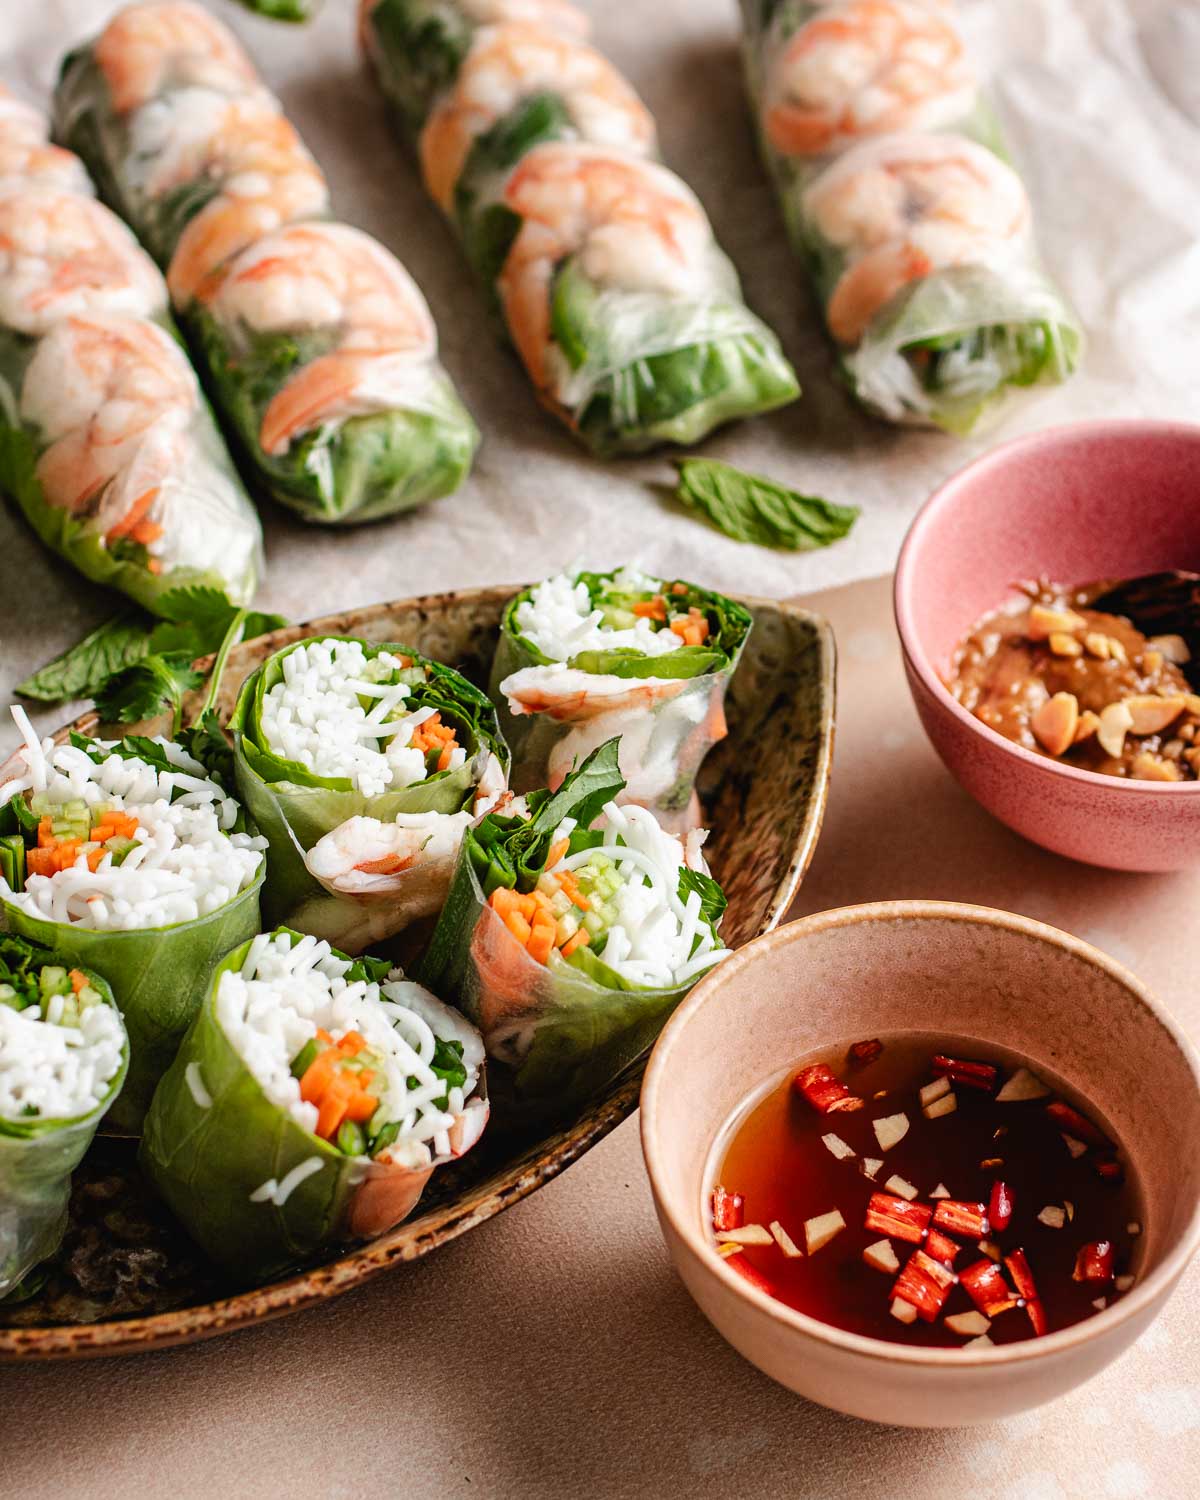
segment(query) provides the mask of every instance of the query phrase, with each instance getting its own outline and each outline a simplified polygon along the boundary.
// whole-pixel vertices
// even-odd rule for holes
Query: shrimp
[[[856,345],[877,313],[910,283],[947,267],[1003,262],[1024,250],[1030,228],[1030,208],[1023,185],[1010,167],[985,148],[958,136],[894,136],[854,148],[818,177],[804,196],[805,215],[821,236],[844,254],[846,263],[830,297],[826,315],[831,334],[843,345]]]
[[[176,306],[183,310],[195,300],[207,301],[233,258],[262,237],[290,223],[324,214],[329,208],[328,187],[323,174],[276,103],[253,99],[224,103],[219,121],[214,121],[212,132],[191,143],[180,141],[154,181],[158,192],[205,175],[221,181],[219,193],[188,223],[178,241],[167,272],[168,286]]]
[[[678,695],[687,684],[687,679],[649,678],[631,680],[614,676],[592,674],[560,664],[523,668],[505,678],[499,685],[514,716],[541,714],[560,722],[581,722],[615,713],[649,710]]]
[[[308,332],[327,328],[336,338],[336,347],[299,368],[267,405],[259,438],[266,454],[285,454],[295,438],[325,424],[408,405],[427,381],[429,364],[436,355],[436,332],[430,311],[415,283],[391,253],[365,233],[344,225],[318,223],[290,226],[254,245],[233,263],[210,307],[219,322],[239,322],[258,332]]]
[[[597,144],[622,148],[640,156],[652,156],[657,148],[654,121],[631,87],[602,55],[579,42],[531,24],[510,23],[481,29],[450,90],[434,108],[419,138],[419,152],[425,184],[444,211],[452,212],[455,189],[475,140],[523,100],[540,93],[551,93],[563,100],[578,138]]]
[[[535,385],[544,390],[550,385],[550,292],[555,269],[568,255],[579,254],[584,272],[595,282],[632,291],[651,290],[682,297],[703,290],[711,275],[712,232],[702,208],[690,189],[664,167],[614,150],[583,144],[552,143],[532,148],[521,161],[505,186],[503,202],[523,220],[497,283],[510,333]]]
[[[205,8],[188,0],[149,0],[126,7],[113,18],[95,43],[94,57],[106,81],[114,110],[121,116],[136,110],[171,86],[197,85],[234,95],[258,83],[254,66],[232,33]]]
[[[37,476],[49,505],[92,519],[94,528],[111,543],[127,537],[153,550],[163,531],[155,519],[161,487],[184,460],[187,430],[200,401],[196,380],[179,346],[161,327],[144,319],[119,316],[89,316],[64,319],[39,343],[27,370],[20,400],[21,419],[37,427],[48,444],[37,464]]]
[[[48,143],[48,124],[40,112],[17,98],[0,83],[0,181],[15,180],[24,185],[43,186],[87,197],[93,194],[92,184],[81,161],[70,152]]]
[[[764,127],[771,144],[783,155],[805,157],[835,152],[863,137],[895,131],[937,129],[969,115],[975,103],[976,83],[961,36],[950,18],[940,15],[921,0],[848,0],[824,10],[792,34],[768,74]]]
[[[96,200],[45,188],[16,186],[0,193],[0,322],[29,335],[42,335],[61,319],[69,315],[106,312],[153,316],[166,310],[165,288],[159,271],[124,224]]]

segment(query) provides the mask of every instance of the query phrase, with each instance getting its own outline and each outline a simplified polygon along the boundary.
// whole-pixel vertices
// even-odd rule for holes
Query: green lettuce
[[[56,1251],[66,1228],[71,1174],[90,1145],[100,1121],[120,1093],[128,1069],[129,1047],[126,1041],[123,1063],[100,1104],[87,1114],[69,1119],[52,1119],[39,1116],[0,1117],[0,1298],[14,1291],[33,1267]],[[10,985],[27,1004],[31,996],[28,989],[47,966],[82,968],[88,983],[108,1006],[116,1008],[113,992],[107,980],[89,966],[77,962],[69,955],[32,944],[14,936],[0,936],[0,982]]]
[[[570,841],[571,852],[593,846],[599,837],[587,831],[607,803],[623,789],[616,739],[596,749],[553,793],[543,788],[527,796],[528,816],[489,813],[466,833],[447,903],[414,978],[451,999],[481,1031],[494,1066],[488,1077],[510,1124],[539,1121],[571,1111],[614,1078],[647,1049],[691,983],[665,989],[634,985],[620,978],[587,945],[542,966],[521,949],[486,902],[498,887],[531,891],[545,867],[554,833],[564,817],[577,819]],[[717,883],[699,871],[681,871],[680,897],[695,889],[701,895],[702,917],[716,931],[726,900]]]
[[[456,813],[472,807],[479,782],[493,756],[506,774],[510,757],[491,701],[454,669],[428,659],[403,644],[359,642],[371,660],[386,651],[412,660],[415,679],[407,705],[432,708],[456,728],[466,759],[460,767],[432,773],[419,783],[371,797],[358,792],[349,779],[317,777],[301,764],[283,759],[270,750],[260,723],[265,695],[283,678],[283,661],[302,641],[271,656],[242,686],[231,723],[238,794],[269,843],[267,888],[264,893],[264,911],[271,926],[285,921],[327,938],[338,931],[339,910],[351,926],[353,902],[330,895],[308,871],[303,857],[320,839],[354,816],[369,816],[386,822],[400,813]]]

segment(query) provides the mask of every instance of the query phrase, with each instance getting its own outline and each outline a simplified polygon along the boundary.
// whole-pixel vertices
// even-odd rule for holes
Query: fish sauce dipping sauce
[[[961,1037],[910,1033],[869,1038],[812,1053],[752,1096],[723,1131],[712,1154],[709,1204],[713,1250],[757,1287],[796,1310],[851,1333],[913,1346],[976,1349],[1037,1338],[1095,1316],[1128,1292],[1137,1280],[1143,1216],[1141,1194],[1126,1157],[1090,1103],[1061,1089],[1046,1070],[1003,1049]]]

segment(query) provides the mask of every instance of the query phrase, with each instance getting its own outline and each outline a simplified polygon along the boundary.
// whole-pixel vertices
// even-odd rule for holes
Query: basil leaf
[[[102,720],[108,723],[130,723],[152,718],[169,710],[178,724],[184,694],[202,684],[204,676],[191,667],[191,653],[171,653],[148,656],[108,678],[95,695],[95,706]]]
[[[674,461],[679,474],[675,496],[685,508],[704,517],[716,528],[732,539],[781,550],[809,550],[824,547],[848,534],[861,509],[803,495],[769,478],[748,474],[722,462],[701,458],[687,458]]]
[[[99,690],[107,677],[145,655],[148,649],[152,622],[141,612],[127,611],[105,622],[48,664],[17,685],[16,692],[22,696],[49,703],[78,698],[90,698]]]

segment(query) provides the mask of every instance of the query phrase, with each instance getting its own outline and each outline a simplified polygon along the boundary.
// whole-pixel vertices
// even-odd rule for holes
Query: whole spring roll
[[[1065,381],[1079,362],[1084,336],[1075,316],[1039,266],[1026,190],[1008,160],[997,122],[983,99],[951,7],[922,0],[743,0],[746,67],[765,159],[774,178],[790,237],[811,275],[846,380],[859,401],[885,419],[967,433],[1021,389]]]
[[[230,462],[191,367],[171,328],[163,278],[126,227],[93,197],[81,164],[70,153],[45,145],[45,125],[35,111],[0,92],[0,392],[0,488],[11,495],[44,542],[92,580],[118,588],[148,609],[157,612],[166,593],[184,586],[211,586],[236,604],[249,601],[262,568],[259,521]]]
[[[304,640],[271,656],[243,685],[231,723],[238,793],[270,844],[264,906],[269,923],[283,922],[356,952],[441,909],[464,831],[505,789],[509,757],[491,701],[457,672],[402,646],[329,636]]]
[[[157,1089],[146,1123],[139,1160],[152,1183],[196,1242],[222,1267],[241,1281],[262,1280],[337,1244],[379,1236],[411,1213],[435,1168],[471,1149],[488,1121],[488,1104],[483,1088],[484,1051],[478,1033],[451,1009],[378,958],[353,961],[313,938],[281,930],[242,944],[222,961],[176,1059]]]
[[[409,509],[457,489],[469,469],[479,435],[439,361],[434,321],[419,289],[389,250],[362,232],[325,221],[330,199],[324,177],[235,37],[216,17],[188,0],[149,0],[118,12],[96,41],[66,58],[57,96],[58,133],[81,153],[102,190],[165,268],[174,305],[239,453],[264,490],[312,522],[354,524]]]
[[[154,1089],[199,1006],[218,958],[257,932],[266,842],[253,831],[237,802],[183,748],[168,740],[131,736],[116,744],[73,734],[69,745],[38,740],[21,708],[12,709],[26,743],[0,771],[0,914],[11,932],[55,950],[67,963],[103,972],[114,987],[129,1036],[131,1057],[128,1080],[110,1115],[112,1123],[128,1131],[138,1130]]]
[[[599,455],[638,451],[665,442],[692,444],[724,421],[773,409],[797,397],[798,385],[773,333],[744,305],[736,272],[719,247],[702,206],[687,185],[657,162],[655,124],[638,97],[606,59],[583,43],[587,20],[569,5],[525,0],[362,0],[363,46],[418,155],[425,184],[457,229],[471,264],[490,292],[541,401]]]
[[[89,969],[70,966],[61,956],[12,936],[0,936],[0,1298],[19,1291],[21,1282],[34,1267],[57,1250],[66,1227],[71,1174],[90,1145],[100,1121],[121,1088],[129,1062],[126,1033],[108,983]]]
[[[753,622],[747,608],[726,597],[682,580],[657,579],[627,567],[605,573],[570,570],[520,592],[505,609],[491,679],[491,697],[499,704],[502,731],[513,752],[512,787],[518,794],[542,786],[557,789],[573,766],[609,738],[620,738],[620,769],[626,784],[616,801],[649,807],[669,831],[685,831],[699,821],[693,783],[705,755],[726,733],[724,698]]]
[[[544,789],[528,795],[526,813],[490,812],[467,832],[446,906],[415,976],[448,997],[480,1028],[493,1068],[492,1085],[511,1122],[562,1114],[608,1083],[649,1046],[679,1000],[699,977],[728,954],[717,934],[726,898],[707,870],[700,848],[706,834],[696,829],[683,841],[665,832],[648,809],[616,804],[624,783],[617,765],[617,741],[610,741],[593,752],[554,794]],[[591,826],[603,814],[606,827],[600,832]]]

